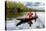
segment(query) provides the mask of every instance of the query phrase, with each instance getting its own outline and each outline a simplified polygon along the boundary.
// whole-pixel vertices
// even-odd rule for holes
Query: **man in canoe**
[[[31,24],[33,24],[32,20],[34,20],[37,19],[37,16],[33,16],[33,13],[32,12],[28,12],[28,14],[27,15],[26,18],[21,18],[21,19],[19,18],[17,20],[22,20],[16,26],[17,26],[23,23],[26,23],[27,22],[31,26]],[[28,16],[28,17],[27,17]]]

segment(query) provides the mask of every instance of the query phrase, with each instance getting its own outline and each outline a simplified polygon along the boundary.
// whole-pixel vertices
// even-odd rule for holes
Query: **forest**
[[[19,3],[15,2],[5,2],[5,7],[6,5],[5,9],[6,7],[6,18],[14,18],[18,16],[21,16],[25,13],[23,12],[29,12],[27,11],[31,12],[32,10],[31,9],[26,7],[23,3],[17,2]]]

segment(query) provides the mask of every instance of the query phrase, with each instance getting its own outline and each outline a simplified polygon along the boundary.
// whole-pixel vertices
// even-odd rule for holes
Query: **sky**
[[[43,2],[43,0],[7,0],[10,1],[14,1],[19,2],[17,1],[24,2]]]
[[[41,10],[42,9],[43,10],[44,7],[42,3],[44,3],[43,0],[9,0],[9,1],[13,1],[13,2],[21,2],[21,3],[24,3],[24,5],[29,2],[42,2],[41,4],[38,5],[34,3],[33,3],[34,5],[30,5],[30,6],[28,6],[28,8],[40,9]],[[34,6],[34,5],[37,5],[37,6]],[[32,6],[33,6],[33,7]]]
[[[45,6],[45,4],[40,2],[29,2],[25,5],[29,8],[31,8],[40,10],[44,10]]]

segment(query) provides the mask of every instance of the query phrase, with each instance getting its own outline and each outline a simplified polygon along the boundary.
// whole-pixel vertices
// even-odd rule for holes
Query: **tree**
[[[11,18],[17,17],[18,16],[16,15],[21,16],[23,15],[23,11],[24,12],[32,10],[30,9],[23,5],[25,4],[18,2],[19,3],[15,2],[6,2],[7,10],[6,8],[7,13],[6,11],[7,15],[6,17]],[[20,12],[16,13],[16,9]],[[15,8],[15,13],[14,11]],[[19,9],[20,10],[18,10],[18,9]]]

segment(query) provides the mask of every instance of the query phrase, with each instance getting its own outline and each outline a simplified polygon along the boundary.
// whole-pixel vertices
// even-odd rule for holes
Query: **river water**
[[[17,20],[14,18],[11,20],[7,20],[6,22],[6,26],[7,30],[17,30],[28,29],[40,29],[44,28],[45,24],[45,12],[36,12],[38,16],[38,18],[36,22],[33,21],[33,25],[32,23],[31,28],[28,23],[24,23],[18,26],[15,25],[19,22],[21,21]]]

